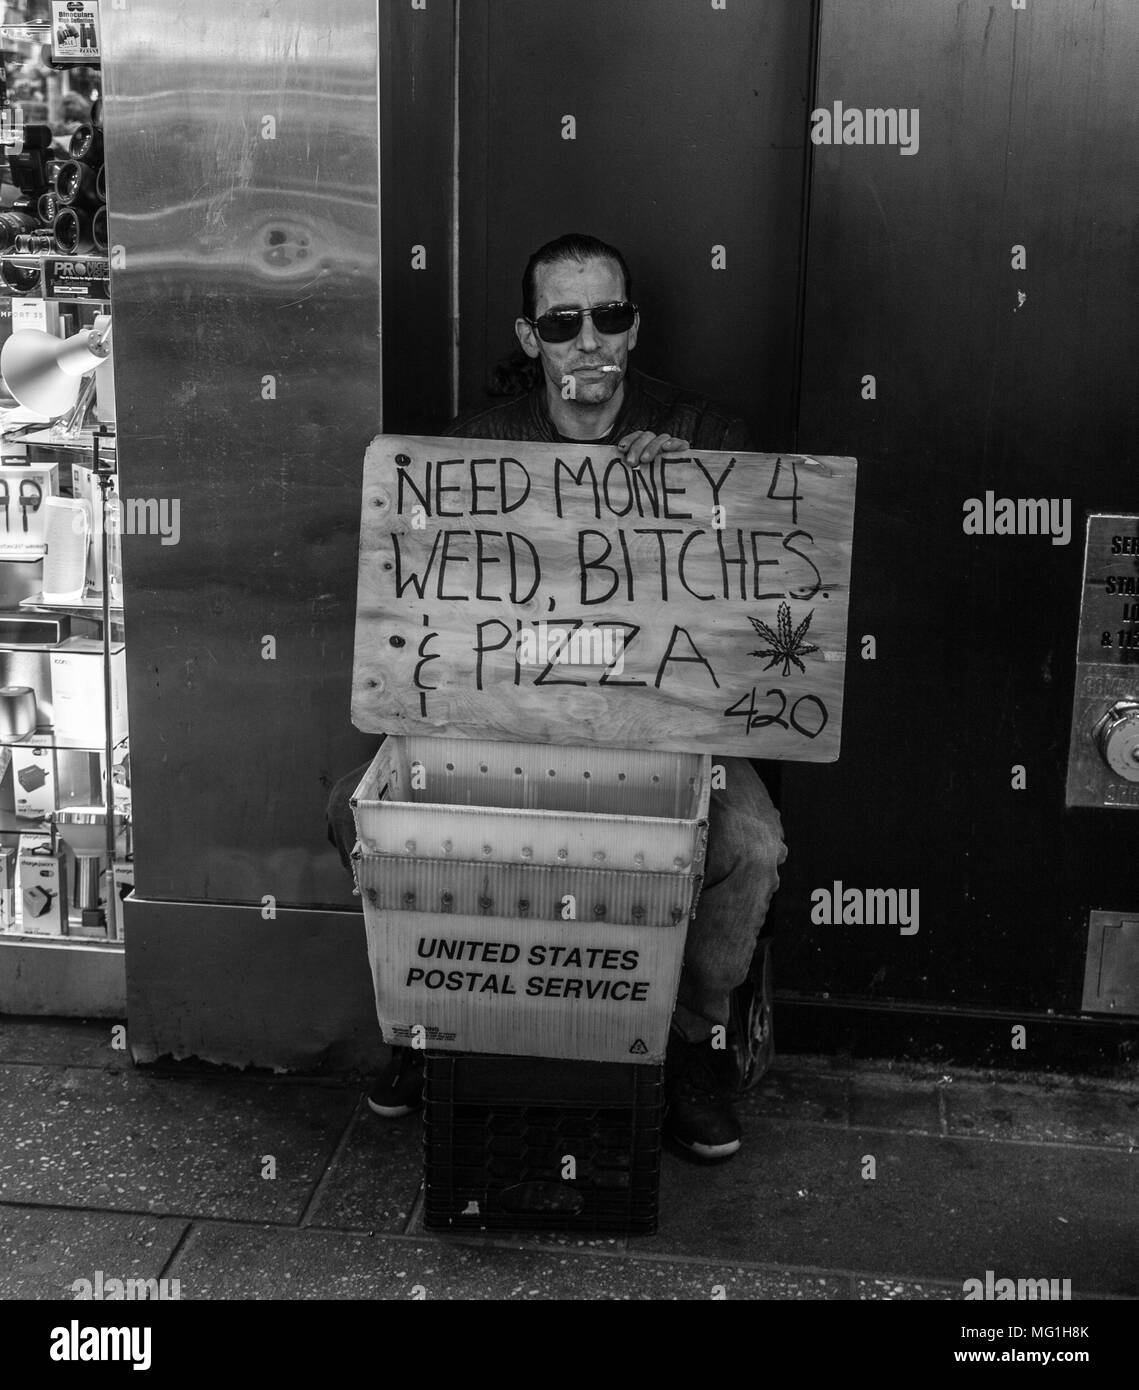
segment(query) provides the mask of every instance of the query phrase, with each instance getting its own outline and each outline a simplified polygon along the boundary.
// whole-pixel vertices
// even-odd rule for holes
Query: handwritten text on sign
[[[365,458],[352,721],[366,732],[426,732],[541,742],[700,751],[765,758],[829,761],[838,757],[856,466],[853,459],[706,452],[664,456],[635,470],[610,446],[380,436]]]

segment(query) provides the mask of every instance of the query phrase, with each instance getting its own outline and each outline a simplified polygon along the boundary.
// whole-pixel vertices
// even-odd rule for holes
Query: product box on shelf
[[[22,932],[35,934],[66,935],[68,928],[68,902],[66,853],[62,845],[53,847],[50,834],[21,834],[18,865]]]
[[[12,747],[12,767],[14,783],[15,813],[18,817],[43,821],[57,809],[57,774],[55,750],[51,747],[16,745]]]
[[[25,687],[33,690],[36,706],[35,727],[42,730],[50,727],[52,719],[50,662],[52,643],[28,644],[20,642],[10,647],[0,646],[0,682],[5,687]],[[10,721],[4,722],[0,710],[0,727],[10,730],[1,736],[12,738],[23,736],[17,734]]]
[[[0,611],[0,647],[12,646],[17,647],[37,645],[54,645],[66,640],[71,634],[71,618],[64,614],[40,614],[28,612]]]
[[[26,559],[42,556],[46,553],[44,499],[59,494],[59,466],[55,463],[22,466],[16,465],[0,465],[0,559]]]
[[[34,329],[58,336],[60,332],[60,305],[42,299],[42,282],[32,297],[15,297],[11,300],[12,308],[12,332]],[[6,258],[0,267],[5,277],[9,275],[8,265],[11,258]],[[41,257],[26,257],[28,261],[35,260],[38,274],[41,268]]]
[[[57,774],[57,809],[63,809],[68,807],[102,805],[101,757],[98,751],[60,747],[55,749]]]
[[[98,0],[51,0],[51,27],[50,46],[52,63],[66,65],[98,65],[101,61],[101,37]]]
[[[0,291],[0,350],[11,335],[12,331],[12,301]],[[0,377],[0,403],[5,409],[17,404],[2,377]]]
[[[15,906],[15,894],[17,870],[17,847],[0,846],[0,930],[10,931],[14,929],[16,921]]]
[[[101,641],[85,638],[70,638],[50,653],[53,717],[56,734],[62,740],[100,747],[104,740],[103,650]],[[127,733],[127,709],[125,648],[123,643],[112,643],[110,648],[111,664],[111,712],[113,736],[116,742]]]
[[[112,795],[115,814],[129,822],[132,806],[130,779],[130,765],[129,742],[125,742],[113,748],[112,765]],[[99,787],[103,787],[102,774],[103,756],[101,752],[98,756]],[[102,800],[101,790],[94,799]]]
[[[83,464],[73,464],[71,469],[73,498],[86,501],[90,507],[91,527],[90,543],[87,548],[87,564],[86,577],[93,593],[102,594],[102,546],[103,512],[102,497],[95,470]]]
[[[96,255],[50,256],[43,257],[43,293],[48,300],[56,299],[108,301],[110,297],[109,266],[107,258]]]
[[[11,746],[15,815],[26,819],[43,820],[58,810],[70,806],[87,806],[101,803],[100,757],[97,752],[80,749],[59,748],[37,744],[18,743]]]

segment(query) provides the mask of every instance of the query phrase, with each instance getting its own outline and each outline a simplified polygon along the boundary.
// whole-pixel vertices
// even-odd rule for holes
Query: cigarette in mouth
[[[616,365],[604,365],[599,370],[603,372],[616,372],[620,370]]]

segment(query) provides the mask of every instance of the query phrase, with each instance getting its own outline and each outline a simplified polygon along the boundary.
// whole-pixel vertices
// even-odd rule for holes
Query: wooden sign
[[[352,720],[364,732],[434,733],[484,739],[702,752],[769,759],[833,761],[839,754],[856,466],[854,459],[714,452],[668,455],[634,470],[612,446],[381,436],[368,448],[364,468]]]

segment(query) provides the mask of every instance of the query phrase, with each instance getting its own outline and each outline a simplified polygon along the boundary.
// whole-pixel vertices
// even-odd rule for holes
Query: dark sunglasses
[[[569,309],[551,311],[535,319],[526,320],[535,330],[542,341],[549,343],[562,343],[574,339],[580,333],[585,315],[589,316],[598,332],[608,335],[614,335],[626,332],[632,327],[637,311],[637,305],[627,301],[618,301],[596,306],[589,310]]]

